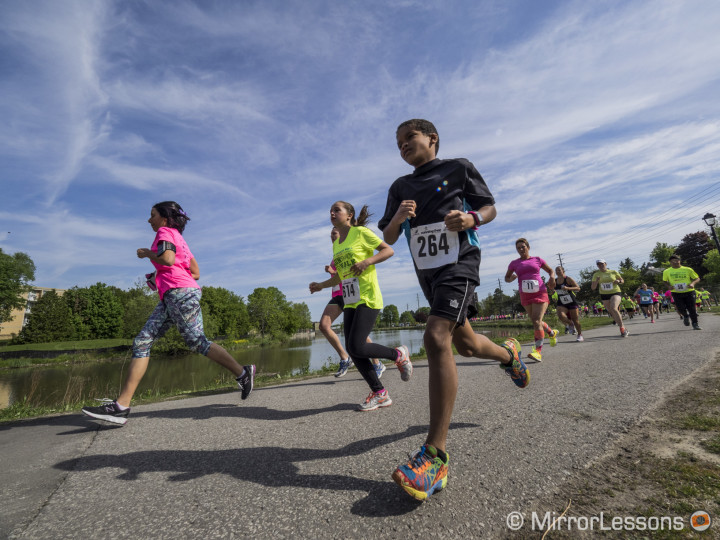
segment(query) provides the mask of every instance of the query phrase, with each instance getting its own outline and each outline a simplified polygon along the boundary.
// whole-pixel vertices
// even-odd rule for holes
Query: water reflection
[[[17,401],[25,399],[35,405],[49,405],[79,401],[88,397],[117,397],[130,360],[129,354],[126,358],[83,365],[27,368],[0,371],[0,408],[5,408]],[[235,384],[231,374],[205,357],[195,354],[173,357],[152,356],[146,374],[138,388],[138,395],[148,392],[169,392],[179,389],[196,391],[216,382],[230,386]],[[297,341],[281,346],[230,351],[241,365],[257,364],[259,374],[295,375],[317,370],[339,361],[337,353],[319,332],[314,340]],[[393,348],[405,343],[412,354],[418,353],[423,345],[423,329],[408,329],[406,330],[378,331],[371,334],[373,341]],[[491,336],[507,337],[517,334],[518,330],[510,328],[485,334]]]

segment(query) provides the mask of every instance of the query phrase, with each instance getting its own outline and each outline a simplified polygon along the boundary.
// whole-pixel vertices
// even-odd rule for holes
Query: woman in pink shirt
[[[542,320],[549,303],[547,288],[555,289],[555,273],[544,260],[539,257],[531,257],[529,253],[529,242],[524,238],[519,238],[516,242],[516,249],[520,257],[509,264],[505,279],[508,284],[518,279],[521,303],[533,322],[535,343],[528,357],[539,362],[542,360],[542,347],[546,331],[550,338],[550,345],[555,346],[557,342],[556,338],[559,331],[553,329]],[[541,278],[540,269],[550,274],[547,287]]]
[[[154,342],[172,326],[176,326],[190,349],[206,356],[229,370],[236,376],[242,399],[246,399],[253,389],[255,365],[240,366],[224,348],[208,340],[204,334],[202,314],[200,304],[201,290],[196,281],[200,276],[198,265],[182,235],[189,218],[177,202],[167,201],[153,205],[148,221],[156,235],[150,248],[138,248],[137,258],[148,258],[157,271],[148,275],[148,285],[158,292],[160,301],[133,343],[133,356],[126,379],[117,400],[98,407],[86,407],[82,409],[83,413],[94,418],[123,425],[127,422],[131,400],[148,366],[150,350]]]

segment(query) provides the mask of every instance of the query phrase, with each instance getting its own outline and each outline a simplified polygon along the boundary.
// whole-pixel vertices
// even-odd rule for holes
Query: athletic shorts
[[[576,303],[564,304],[558,303],[557,306],[558,308],[562,307],[568,310],[578,310],[580,306]]]
[[[622,296],[622,293],[613,293],[611,294],[600,294],[600,297],[602,301],[606,301],[610,300],[613,296]]]
[[[543,291],[535,293],[524,293],[520,290],[520,298],[522,306],[526,306],[530,304],[534,304],[549,303],[549,298],[547,292]]]
[[[331,298],[327,305],[335,305],[339,306],[342,310],[344,307],[344,300],[342,295],[338,295]]]
[[[462,278],[453,278],[444,283],[439,284],[432,289],[432,297],[427,299],[431,306],[430,314],[439,317],[450,320],[455,322],[457,326],[463,326],[468,313],[468,308],[473,299],[475,288],[477,284],[469,280]]]

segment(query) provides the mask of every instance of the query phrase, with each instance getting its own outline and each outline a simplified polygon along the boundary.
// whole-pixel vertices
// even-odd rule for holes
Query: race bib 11
[[[523,293],[535,293],[539,292],[540,288],[538,280],[522,280],[522,285],[521,283]]]

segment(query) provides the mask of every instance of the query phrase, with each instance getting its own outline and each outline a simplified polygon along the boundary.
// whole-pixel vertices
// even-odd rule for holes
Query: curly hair
[[[439,135],[433,123],[427,120],[421,119],[410,119],[400,124],[396,131],[396,135],[400,130],[402,128],[407,127],[412,130],[418,130],[423,134],[429,136],[434,134],[438,137],[435,146],[435,154],[439,154]]]

